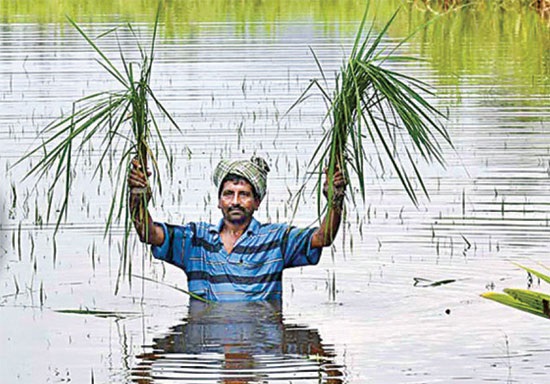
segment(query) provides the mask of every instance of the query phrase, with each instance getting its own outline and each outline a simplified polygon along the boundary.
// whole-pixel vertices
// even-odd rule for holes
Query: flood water
[[[5,174],[1,183],[0,298],[0,383],[8,383],[384,383],[547,383],[550,372],[550,322],[480,298],[482,292],[530,285],[526,275],[512,261],[538,268],[537,262],[550,263],[550,25],[528,8],[501,9],[483,6],[448,13],[399,49],[424,61],[387,65],[428,83],[439,97],[435,102],[450,115],[445,124],[455,147],[444,146],[446,167],[417,161],[429,194],[414,207],[388,163],[382,169],[374,152],[366,180],[367,202],[348,206],[348,217],[333,249],[324,251],[320,265],[285,271],[283,304],[257,303],[204,306],[165,284],[186,288],[184,272],[151,259],[148,251],[131,236],[131,272],[126,271],[115,295],[123,238],[122,224],[117,224],[107,237],[103,233],[116,184],[107,171],[92,179],[102,137],[80,156],[71,190],[69,212],[54,241],[55,219],[46,220],[47,192],[52,176],[22,180],[39,156],[11,167],[37,140],[37,132],[63,111],[70,112],[72,101],[95,92],[117,88],[87,44],[63,18],[69,13],[95,37],[124,21],[131,21],[146,43],[156,7],[136,1],[126,7],[114,1],[80,5],[41,0],[31,7],[26,2],[0,1],[0,167]],[[151,86],[181,127],[181,133],[159,119],[176,169],[170,180],[166,159],[161,157],[163,192],[156,191],[154,218],[173,223],[220,219],[211,174],[219,159],[263,155],[271,164],[267,196],[258,214],[260,221],[282,222],[292,219],[287,199],[301,186],[310,157],[322,137],[325,108],[321,97],[312,97],[285,116],[286,112],[313,78],[321,78],[311,50],[316,52],[330,84],[351,46],[363,12],[361,1],[297,2],[280,0],[271,2],[177,1],[165,3]],[[406,4],[382,45],[392,48],[433,13],[414,2],[379,1],[376,28],[401,4]],[[301,227],[316,221],[316,197],[312,182],[292,222]],[[117,41],[108,37],[99,45],[119,64]],[[134,51],[129,34],[121,30],[118,41],[130,57]],[[548,287],[534,280],[532,289],[548,292]],[[121,150],[110,160],[115,169]],[[429,286],[444,279],[453,283]]]

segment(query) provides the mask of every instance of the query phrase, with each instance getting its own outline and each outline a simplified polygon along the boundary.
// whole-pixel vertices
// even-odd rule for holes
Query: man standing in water
[[[193,222],[180,226],[154,222],[149,212],[143,210],[144,200],[143,191],[148,190],[146,178],[138,161],[134,160],[128,178],[130,190],[130,208],[135,227],[141,241],[151,244],[154,257],[174,265],[184,270],[187,276],[189,291],[205,299],[213,301],[247,301],[280,299],[282,295],[282,272],[286,268],[318,264],[322,248],[331,245],[340,226],[346,182],[342,173],[337,169],[332,180],[326,179],[323,190],[325,197],[330,196],[327,212],[318,228],[297,228],[284,224],[261,224],[253,217],[266,193],[266,184],[269,167],[263,158],[253,157],[249,160],[230,161],[222,160],[214,171],[213,181],[218,190],[218,205],[224,217],[216,224]]]

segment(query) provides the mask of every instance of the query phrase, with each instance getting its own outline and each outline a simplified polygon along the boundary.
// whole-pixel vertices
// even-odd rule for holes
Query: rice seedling
[[[550,295],[538,292],[522,289],[509,288],[504,289],[504,293],[490,292],[483,293],[481,297],[492,300],[507,306],[549,319],[550,319]],[[550,276],[533,269],[514,263],[517,266],[527,271],[529,277],[532,282],[532,275],[547,283],[550,283]]]
[[[188,291],[167,283],[143,276],[138,275],[134,275],[132,276],[138,278],[143,280],[141,281],[147,281],[159,284],[173,289],[186,294],[200,301],[207,303],[211,303],[212,302],[208,300],[191,292]]]
[[[328,291],[329,299],[329,301],[335,302],[336,300],[336,295],[337,291],[336,284],[336,278],[335,273],[336,272],[332,271],[332,275],[329,270],[327,273],[326,287]]]
[[[8,217],[11,219],[15,219],[15,214],[17,206],[17,191],[14,183],[12,181],[11,186],[12,201],[11,206],[9,210]]]
[[[418,287],[436,287],[453,283],[457,281],[456,279],[446,279],[434,281],[432,280],[420,277],[413,277],[413,282],[414,280],[413,286]]]
[[[55,268],[57,259],[57,242],[55,237],[53,237],[52,242],[52,263],[54,268]]]
[[[46,296],[44,289],[43,282],[43,281],[41,281],[39,291],[39,295],[40,307],[41,309],[44,305],[44,303]]]
[[[72,314],[77,315],[94,316],[100,318],[113,318],[117,320],[121,320],[130,317],[136,317],[140,314],[136,312],[114,311],[99,310],[81,309],[58,309],[52,311],[64,314]]]
[[[67,216],[74,171],[80,161],[86,160],[84,155],[94,139],[94,149],[99,152],[99,159],[95,159],[93,178],[102,177],[105,172],[113,177],[114,195],[106,217],[105,235],[107,235],[115,222],[119,223],[123,218],[125,231],[119,277],[130,267],[131,262],[127,259],[128,239],[131,223],[131,216],[126,203],[128,196],[125,179],[132,158],[136,157],[144,170],[151,164],[155,175],[159,173],[157,158],[159,151],[168,161],[170,172],[172,165],[155,112],[167,118],[171,125],[179,130],[177,123],[156,96],[150,86],[158,31],[160,6],[153,27],[149,46],[143,46],[140,36],[131,24],[112,29],[96,38],[91,37],[72,18],[67,19],[98,56],[97,62],[121,89],[93,93],[75,101],[70,114],[59,117],[40,131],[39,138],[41,142],[21,158],[16,164],[39,156],[39,161],[32,165],[26,177],[34,176],[39,180],[46,176],[54,176],[47,190],[47,212],[44,219],[49,220],[53,211],[57,214],[54,237],[63,219]],[[123,29],[134,42],[139,61],[129,60],[118,39],[118,32]],[[119,56],[117,62],[107,56],[98,43],[114,34],[118,47]],[[155,178],[155,183],[161,193],[160,178]],[[61,192],[61,202],[56,202],[54,196]],[[145,208],[147,204],[146,192],[142,194]],[[160,150],[154,150],[153,142],[160,146]],[[146,210],[141,210],[137,215],[143,215]],[[95,143],[101,138],[99,148]]]
[[[13,277],[14,281],[15,291],[15,295],[18,295],[20,291],[19,284],[18,284],[16,276],[14,275]]]
[[[17,232],[17,244],[18,260],[21,261],[22,259],[22,224],[23,223],[19,222]]]
[[[399,11],[394,14],[377,34],[374,30],[374,22],[365,34],[367,16],[371,2],[368,2],[349,57],[343,64],[335,79],[334,91],[330,92],[327,79],[318,58],[312,49],[313,55],[322,77],[322,82],[314,78],[289,111],[309,97],[312,89],[318,89],[327,105],[327,112],[323,122],[329,126],[307,165],[314,170],[307,179],[317,175],[317,193],[319,198],[322,190],[322,169],[327,167],[330,178],[340,168],[349,182],[355,181],[358,186],[349,188],[354,203],[356,190],[364,202],[366,170],[365,163],[370,163],[366,140],[370,141],[380,163],[384,169],[384,158],[390,163],[406,192],[414,204],[418,204],[418,198],[410,174],[414,176],[427,197],[428,193],[414,158],[419,155],[428,162],[444,163],[441,145],[442,140],[452,146],[451,140],[441,122],[446,116],[425,98],[435,96],[427,84],[404,73],[400,73],[386,67],[389,62],[409,62],[418,59],[398,54],[397,50],[417,32],[414,32],[394,47],[383,46],[384,37]],[[328,195],[330,200],[332,193],[329,187]]]

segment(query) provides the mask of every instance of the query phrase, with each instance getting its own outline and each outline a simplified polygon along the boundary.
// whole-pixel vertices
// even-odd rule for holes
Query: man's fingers
[[[129,183],[132,187],[146,187],[147,185],[148,184],[141,179],[131,179],[130,178]]]
[[[334,185],[336,188],[345,188],[347,185],[348,184],[344,181],[340,181],[342,182],[335,182]]]
[[[135,158],[131,160],[132,169],[131,167],[130,172],[134,171],[135,170],[139,172],[143,173],[143,171],[142,166],[137,158]],[[147,170],[147,176],[151,176],[152,174],[153,173],[149,170]]]
[[[129,173],[129,177],[136,178],[144,178],[144,175],[142,171],[140,170],[135,169],[131,169]]]
[[[137,158],[133,158],[131,161],[131,163],[134,168],[141,169],[141,164],[140,164],[138,159]]]
[[[336,172],[333,179],[333,184],[336,185],[342,185],[347,184],[347,181],[343,174],[340,172]]]
[[[348,183],[343,173],[338,166],[334,168],[334,172],[331,177],[328,166],[324,170],[326,177],[323,190],[326,196],[330,188],[329,185],[332,185],[335,193],[340,194],[344,194],[345,190]]]
[[[128,176],[127,180],[130,187],[146,187],[147,185],[147,181],[144,176],[143,173],[135,170],[131,170]]]
[[[147,186],[146,183],[140,182],[141,181],[131,180],[129,178],[128,183],[129,187],[132,188],[138,187],[141,188],[145,188]]]

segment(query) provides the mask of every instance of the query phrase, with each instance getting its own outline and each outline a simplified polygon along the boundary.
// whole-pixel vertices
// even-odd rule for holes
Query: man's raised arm
[[[314,232],[311,238],[311,248],[319,248],[329,246],[333,243],[340,226],[342,216],[344,199],[345,195],[345,190],[347,183],[344,176],[340,170],[336,169],[332,180],[328,180],[328,170],[325,171],[326,177],[323,189],[323,194],[328,200],[327,212],[324,217],[319,228]],[[328,192],[330,188],[331,193]]]
[[[148,185],[147,179],[138,160],[133,159],[127,182],[130,189],[129,198],[129,204],[130,214],[136,230],[139,236],[141,242],[159,246],[163,244],[165,236],[162,228],[158,225],[154,224],[153,220],[147,208],[147,204],[151,198],[151,191]],[[150,177],[150,172],[147,173]]]

